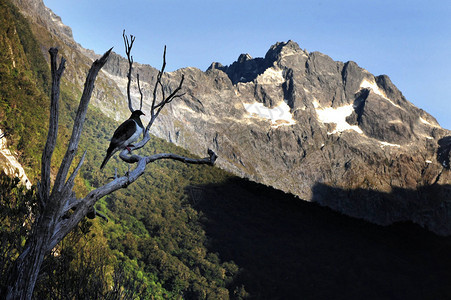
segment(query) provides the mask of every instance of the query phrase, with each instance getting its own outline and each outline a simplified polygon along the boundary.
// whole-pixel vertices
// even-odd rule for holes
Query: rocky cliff
[[[28,189],[30,189],[32,185],[25,172],[21,164],[17,161],[16,156],[8,149],[7,145],[7,141],[5,135],[0,128],[0,167],[6,175],[8,175],[19,178],[21,183]]]
[[[185,74],[184,96],[171,104],[152,129],[154,134],[203,156],[206,148],[213,148],[219,156],[217,165],[236,174],[296,195],[305,200],[317,202],[349,215],[383,225],[401,221],[411,220],[439,234],[451,235],[451,176],[449,168],[450,138],[451,132],[440,127],[434,118],[408,101],[386,75],[374,76],[353,62],[338,62],[319,52],[308,53],[291,40],[271,47],[264,58],[253,58],[246,54],[240,55],[237,61],[227,66],[214,62],[206,72],[193,68],[185,68],[165,75],[168,91],[175,88],[182,74]],[[120,119],[126,115],[125,93],[127,65],[125,59],[117,55],[109,61],[98,84],[93,103],[114,118]],[[57,40],[71,47],[68,65],[77,66],[82,62],[91,61],[96,55],[72,43],[70,32],[50,10],[35,9],[25,3],[43,3],[39,0],[15,0],[19,6],[33,8],[27,12],[32,20],[48,20],[39,26],[47,26],[53,39],[42,40],[44,48],[52,45],[45,44]],[[149,66],[136,64],[144,90],[144,98],[149,100],[156,70]],[[81,87],[82,68],[75,67],[71,72],[74,86]],[[136,102],[139,98],[136,88],[132,93]]]
[[[205,73],[191,68],[177,71],[188,77],[186,98],[172,106],[172,119],[165,121],[165,130],[157,133],[193,151],[212,144],[221,158],[219,165],[240,175],[294,194],[305,200],[321,203],[349,215],[385,225],[410,219],[440,234],[451,234],[451,178],[449,168],[449,140],[451,132],[441,128],[433,117],[406,100],[386,75],[374,76],[353,62],[336,62],[324,54],[302,50],[294,41],[272,45],[264,58],[253,59],[248,55],[241,55],[230,67],[214,63]]]

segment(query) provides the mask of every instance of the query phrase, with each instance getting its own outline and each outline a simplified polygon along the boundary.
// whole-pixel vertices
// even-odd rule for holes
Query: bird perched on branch
[[[114,133],[107,151],[106,157],[102,163],[100,169],[104,167],[113,154],[120,150],[127,149],[130,151],[129,146],[133,146],[132,143],[138,140],[139,136],[143,133],[144,127],[141,121],[140,116],[145,114],[140,110],[134,110],[129,119],[125,121],[116,129]]]

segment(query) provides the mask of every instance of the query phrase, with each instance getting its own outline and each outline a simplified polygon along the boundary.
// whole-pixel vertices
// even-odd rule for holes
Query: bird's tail
[[[107,151],[107,154],[100,167],[100,169],[103,169],[106,164],[110,158],[111,158],[114,153],[113,151],[109,151],[109,148]]]

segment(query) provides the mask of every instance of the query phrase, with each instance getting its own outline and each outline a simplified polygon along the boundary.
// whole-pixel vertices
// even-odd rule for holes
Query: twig
[[[140,106],[139,110],[142,110],[143,100],[143,94],[140,86],[139,73],[137,73],[137,82],[138,88],[140,95]]]
[[[128,105],[130,112],[134,111],[132,104],[131,94],[130,91],[131,79],[133,60],[133,56],[129,55],[131,54],[131,49],[132,49],[135,38],[133,35],[130,35],[130,41],[128,38],[125,33],[125,28],[123,31],[123,38],[125,46],[125,50],[128,60],[129,65],[129,69],[127,75],[128,81],[127,85],[127,89]]]
[[[177,88],[166,98],[164,86],[162,82],[162,78],[166,65],[166,45],[164,49],[162,66],[157,76],[153,92],[153,97],[151,109],[151,114],[149,122],[146,128],[146,134],[150,129],[150,128],[157,117],[165,105],[171,102],[176,98],[182,97],[185,94],[178,94],[182,87],[184,80],[184,74],[182,77]],[[158,104],[156,100],[159,86],[161,91],[162,99]]]

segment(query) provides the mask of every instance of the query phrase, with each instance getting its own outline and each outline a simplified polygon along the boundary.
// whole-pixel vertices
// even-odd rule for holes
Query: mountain
[[[147,166],[145,174],[133,184],[97,201],[95,208],[109,218],[107,223],[102,218],[86,219],[57,246],[44,262],[34,296],[38,299],[75,299],[137,297],[145,299],[297,299],[451,299],[449,285],[451,274],[451,237],[438,236],[410,222],[381,226],[346,216],[312,202],[300,201],[299,197],[231,175],[215,167],[187,165],[171,161],[160,161]],[[45,139],[48,119],[49,68],[45,61],[49,45],[57,45],[68,60],[62,83],[61,94],[59,139],[53,159],[53,165],[57,166],[64,153],[80,95],[80,85],[94,53],[82,48],[69,37],[63,39],[46,27],[45,20],[52,21],[50,12],[33,20],[33,7],[43,7],[42,1],[26,1],[29,25],[9,0],[2,0],[0,6],[0,96],[0,124],[7,134],[8,147],[18,158],[33,183],[37,182],[40,157]],[[123,94],[125,61],[117,54],[110,62],[108,72],[102,73],[95,89],[95,105],[89,108],[79,150],[87,150],[86,158],[76,182],[76,195],[84,195],[92,188],[106,183],[117,166],[119,175],[125,173],[128,167],[115,156],[102,173],[99,167],[112,133],[119,123],[104,115],[105,110],[112,118],[129,117]],[[23,242],[29,231],[36,205],[35,189],[25,191],[16,181],[0,173],[0,270],[0,294],[3,295],[8,267],[23,249]],[[339,204],[344,196],[360,193],[362,200],[387,197],[386,192],[360,188],[347,190],[318,182],[312,187],[313,195],[328,193],[328,198]],[[238,85],[254,76],[246,69],[232,71],[216,62],[208,72],[191,69],[192,74],[204,74],[207,81],[212,71],[221,75],[226,86]],[[192,156],[188,151],[155,137],[140,151],[177,153],[186,156]],[[402,203],[421,194],[432,196],[431,200],[440,199],[429,186],[414,189],[394,189]],[[450,138],[439,138],[437,160],[448,167]],[[296,125],[285,108],[284,114],[275,115],[274,130]],[[162,132],[177,122],[182,130],[193,118],[180,122],[168,113],[158,123]],[[267,73],[267,62],[244,55],[242,59]],[[447,168],[436,180],[437,193],[445,192]],[[156,70],[148,66],[136,65],[140,73],[150,81]],[[254,132],[270,120],[255,120],[247,116]],[[263,104],[248,108],[267,117]],[[206,84],[197,81],[201,103]],[[179,80],[180,72],[166,74],[173,81]],[[186,98],[180,105],[195,107]],[[199,111],[212,111],[204,102]],[[213,124],[207,118],[204,123],[209,126],[225,126]],[[185,134],[179,133],[179,140],[189,140]],[[229,74],[243,74],[235,79],[230,79]],[[246,153],[261,158],[258,152]],[[268,157],[267,162],[271,164],[275,157]],[[171,132],[170,138],[178,137]]]
[[[173,89],[181,73],[185,75],[185,96],[171,106],[166,115],[155,125],[153,133],[198,154],[207,147],[212,147],[219,154],[218,166],[236,174],[296,195],[305,200],[317,202],[349,215],[385,225],[401,221],[411,220],[437,233],[447,235],[451,233],[449,208],[450,204],[449,140],[450,132],[440,127],[433,117],[407,101],[386,75],[374,76],[353,62],[337,62],[318,52],[309,53],[290,41],[273,45],[264,58],[253,59],[248,55],[242,55],[228,67],[214,62],[206,72],[193,68],[182,69],[167,75]],[[111,76],[121,76],[125,71],[114,73],[114,69],[106,67]],[[443,156],[438,155],[439,148],[444,150]]]
[[[198,154],[207,147],[212,147],[219,154],[218,166],[236,174],[296,195],[302,199],[320,203],[348,215],[384,225],[410,220],[427,227],[437,233],[447,235],[451,233],[449,208],[451,197],[450,186],[451,178],[447,162],[437,157],[440,143],[450,144],[447,140],[451,133],[441,127],[433,117],[407,101],[386,75],[374,76],[353,62],[336,62],[324,54],[302,50],[294,41],[272,45],[264,58],[253,59],[244,53],[229,67],[214,62],[206,72],[193,68],[186,68],[166,75],[173,89],[181,75],[185,74],[184,97],[173,104],[156,125],[153,133]],[[107,67],[106,72],[114,71]]]
[[[319,52],[308,52],[292,41],[274,44],[263,58],[253,58],[246,54],[240,55],[237,61],[227,66],[214,62],[206,72],[191,67],[164,74],[164,79],[168,82],[167,91],[173,90],[184,73],[184,95],[172,103],[153,126],[152,133],[199,155],[204,155],[205,148],[211,148],[219,155],[218,166],[240,176],[293,194],[304,200],[316,202],[348,215],[384,225],[410,220],[438,234],[451,235],[451,175],[449,170],[450,140],[451,132],[440,127],[434,118],[408,101],[386,75],[374,76],[354,62],[338,62]],[[53,43],[60,45],[63,55],[76,63],[68,71],[74,90],[81,85],[86,68],[97,55],[74,42],[70,29],[40,0],[14,0],[36,25],[35,30],[45,50]],[[126,104],[126,75],[128,66],[126,60],[115,54],[101,73],[93,101],[94,105],[115,119],[123,119],[127,113]],[[139,72],[145,99],[150,99],[154,79],[158,71],[149,65],[135,64],[134,72]],[[131,94],[135,102],[140,98],[135,87]],[[40,27],[47,29],[46,33],[38,32]]]

